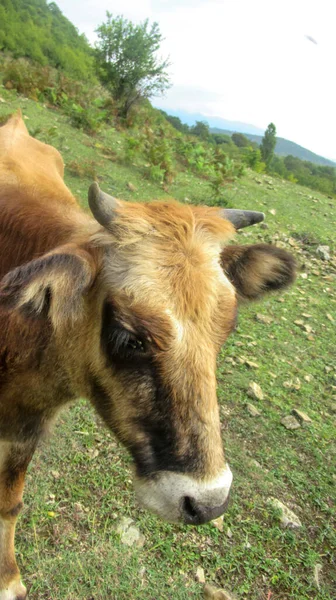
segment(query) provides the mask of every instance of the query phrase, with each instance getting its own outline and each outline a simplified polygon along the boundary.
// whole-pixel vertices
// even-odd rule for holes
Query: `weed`
[[[93,180],[97,177],[97,163],[92,160],[86,160],[82,161],[72,160],[66,164],[66,168],[73,176],[81,178],[87,178]]]

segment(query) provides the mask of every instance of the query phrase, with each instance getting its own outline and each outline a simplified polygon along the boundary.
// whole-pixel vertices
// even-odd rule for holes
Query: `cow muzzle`
[[[135,477],[135,489],[138,500],[142,506],[155,513],[165,520],[172,522],[196,525],[205,523],[222,515],[227,506],[232,479],[231,469],[227,466],[215,479],[207,481],[199,481],[191,475],[166,471],[158,472],[150,479]]]

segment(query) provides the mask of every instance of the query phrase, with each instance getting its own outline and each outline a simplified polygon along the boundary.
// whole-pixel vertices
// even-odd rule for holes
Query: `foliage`
[[[95,161],[91,160],[77,161],[79,160],[72,160],[66,163],[66,167],[69,172],[75,177],[84,178],[88,178],[92,180],[96,179],[97,173],[97,164]]]
[[[207,122],[203,121],[196,121],[195,125],[191,127],[190,128],[190,132],[191,134],[199,137],[203,140],[209,140],[210,136],[209,125]]]
[[[172,141],[166,136],[164,128],[160,126],[154,130],[150,127],[144,127],[142,135],[142,151],[146,161],[150,166],[150,177],[156,181],[163,181],[168,184],[172,183],[175,178],[173,152],[174,150]]]
[[[264,162],[262,161],[261,152],[259,148],[254,148],[250,146],[244,149],[243,159],[246,165],[256,172],[261,173],[265,171],[266,166]]]
[[[137,26],[120,16],[114,18],[111,13],[107,12],[107,21],[97,28],[98,40],[96,47],[98,64],[100,68],[100,75],[103,82],[108,86],[119,105],[120,115],[126,118],[132,106],[141,98],[148,98],[163,93],[169,86],[168,76],[166,70],[169,65],[168,60],[159,60],[157,55],[162,39],[158,24],[154,23],[149,27],[148,19]]]
[[[290,155],[286,157],[273,157],[269,167],[269,171],[289,180],[293,183],[298,183],[319,191],[326,194],[332,195],[336,195],[336,168],[314,164],[308,161],[304,161]]]
[[[79,79],[94,80],[94,63],[93,52],[84,35],[80,35],[74,26],[61,12],[56,3],[52,2],[47,4],[46,0],[2,0],[0,7],[0,50],[11,52],[14,58],[21,57],[29,58],[44,66],[49,65],[60,69],[69,75]]]
[[[233,133],[231,137],[233,139],[232,140],[237,147],[242,148],[251,146],[251,143],[249,139],[241,133]]]
[[[262,158],[268,167],[273,157],[276,144],[276,128],[274,124],[270,123],[267,128],[262,139],[260,147],[261,153]]]
[[[44,102],[62,109],[69,115],[72,124],[78,128],[82,128],[88,133],[93,133],[99,130],[103,123],[109,121],[113,116],[114,104],[112,99],[101,86],[90,83],[86,85],[71,79],[55,69],[47,66],[43,67],[25,59],[7,60],[3,68],[3,81],[7,89],[15,89],[20,93],[34,100]]]
[[[170,115],[164,111],[162,110],[158,110],[172,126],[178,131],[182,133],[189,133],[190,129],[188,125],[183,123],[182,122],[180,118],[176,116]]]

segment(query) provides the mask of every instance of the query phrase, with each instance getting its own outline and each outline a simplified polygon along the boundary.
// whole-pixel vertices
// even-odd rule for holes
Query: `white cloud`
[[[167,108],[178,108],[250,123],[265,128],[270,121],[275,122],[279,135],[293,140],[319,153],[336,158],[335,140],[336,136],[334,65],[336,46],[334,27],[336,19],[336,3],[332,0],[321,0],[317,3],[298,0],[120,0],[59,0],[58,5],[68,18],[93,41],[95,28],[105,19],[106,10],[139,22],[147,18],[158,21],[165,40],[162,45],[162,56],[169,55],[172,63],[171,78],[174,85],[162,104]],[[318,44],[313,44],[306,36],[312,36]]]

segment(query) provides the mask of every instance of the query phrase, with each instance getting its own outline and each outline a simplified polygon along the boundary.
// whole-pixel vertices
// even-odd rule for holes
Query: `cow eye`
[[[133,351],[138,351],[136,352],[144,353],[145,351],[145,347],[144,343],[141,339],[133,337],[130,337],[129,341],[127,343],[127,348]]]
[[[111,333],[109,337],[109,344],[115,354],[121,355],[125,357],[130,357],[134,355],[145,354],[148,349],[148,343],[143,339],[137,336],[125,329],[118,328]]]

